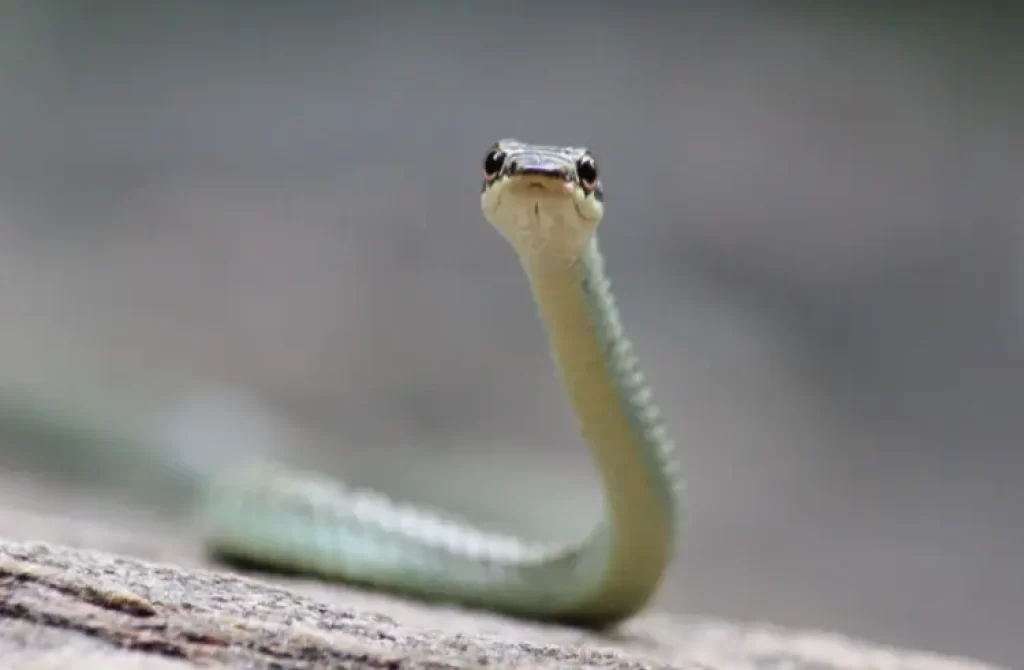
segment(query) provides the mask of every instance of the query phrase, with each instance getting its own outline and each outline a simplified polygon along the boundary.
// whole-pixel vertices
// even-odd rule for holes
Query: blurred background
[[[0,370],[9,383],[92,388],[115,408],[160,407],[192,389],[214,384],[250,393],[303,438],[281,441],[279,458],[385,488],[402,497],[466,510],[470,518],[551,538],[593,522],[601,498],[547,353],[530,295],[514,254],[479,214],[479,163],[497,138],[590,145],[602,165],[608,205],[600,236],[625,320],[677,440],[688,472],[689,519],[677,565],[656,605],[668,611],[825,629],[1021,667],[1024,663],[1024,449],[1024,145],[1020,14],[942,2],[914,11],[882,3],[832,4],[479,3],[88,3],[12,0],[0,10]]]

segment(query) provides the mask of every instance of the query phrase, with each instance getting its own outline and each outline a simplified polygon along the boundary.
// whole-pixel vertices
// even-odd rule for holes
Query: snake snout
[[[508,176],[533,176],[566,181],[572,178],[572,171],[569,165],[549,160],[539,159],[534,159],[530,157],[509,158],[506,164],[506,168]]]

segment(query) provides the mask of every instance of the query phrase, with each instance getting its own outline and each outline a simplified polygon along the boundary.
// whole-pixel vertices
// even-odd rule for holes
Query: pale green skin
[[[504,171],[495,179],[485,181],[482,203],[485,215],[512,244],[520,258],[548,334],[553,356],[604,484],[607,514],[583,541],[554,546],[532,544],[516,538],[501,538],[422,510],[400,506],[375,493],[355,490],[311,474],[284,473],[270,468],[246,468],[227,473],[180,473],[175,482],[167,469],[152,468],[136,436],[116,434],[106,423],[80,420],[36,399],[0,398],[0,428],[44,447],[59,442],[100,463],[115,455],[124,477],[150,477],[153,483],[199,495],[206,550],[223,560],[366,585],[427,600],[442,600],[523,617],[598,627],[611,626],[641,610],[654,594],[673,555],[681,512],[681,483],[660,416],[621,326],[594,232],[604,207],[577,179],[576,161],[586,150],[567,147],[542,147],[505,140],[498,144],[507,157]],[[529,175],[507,169],[511,162],[534,169]],[[530,216],[540,202],[547,218]]]

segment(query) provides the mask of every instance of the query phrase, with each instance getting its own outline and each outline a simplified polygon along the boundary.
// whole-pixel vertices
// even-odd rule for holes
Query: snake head
[[[535,145],[505,138],[491,146],[483,160],[483,178],[481,202],[485,217],[522,253],[556,252],[562,255],[575,256],[582,252],[603,215],[603,192],[597,162],[589,149],[581,147]]]

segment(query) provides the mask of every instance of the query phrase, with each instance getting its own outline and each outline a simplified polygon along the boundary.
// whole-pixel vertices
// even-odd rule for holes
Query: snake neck
[[[561,376],[578,421],[582,436],[589,446],[602,481],[607,509],[606,523],[594,541],[605,554],[601,580],[590,596],[605,616],[640,609],[654,593],[672,556],[679,510],[680,482],[671,454],[672,447],[630,344],[625,338],[595,237],[580,257],[572,259],[524,255],[522,261],[549,338],[553,358]]]

